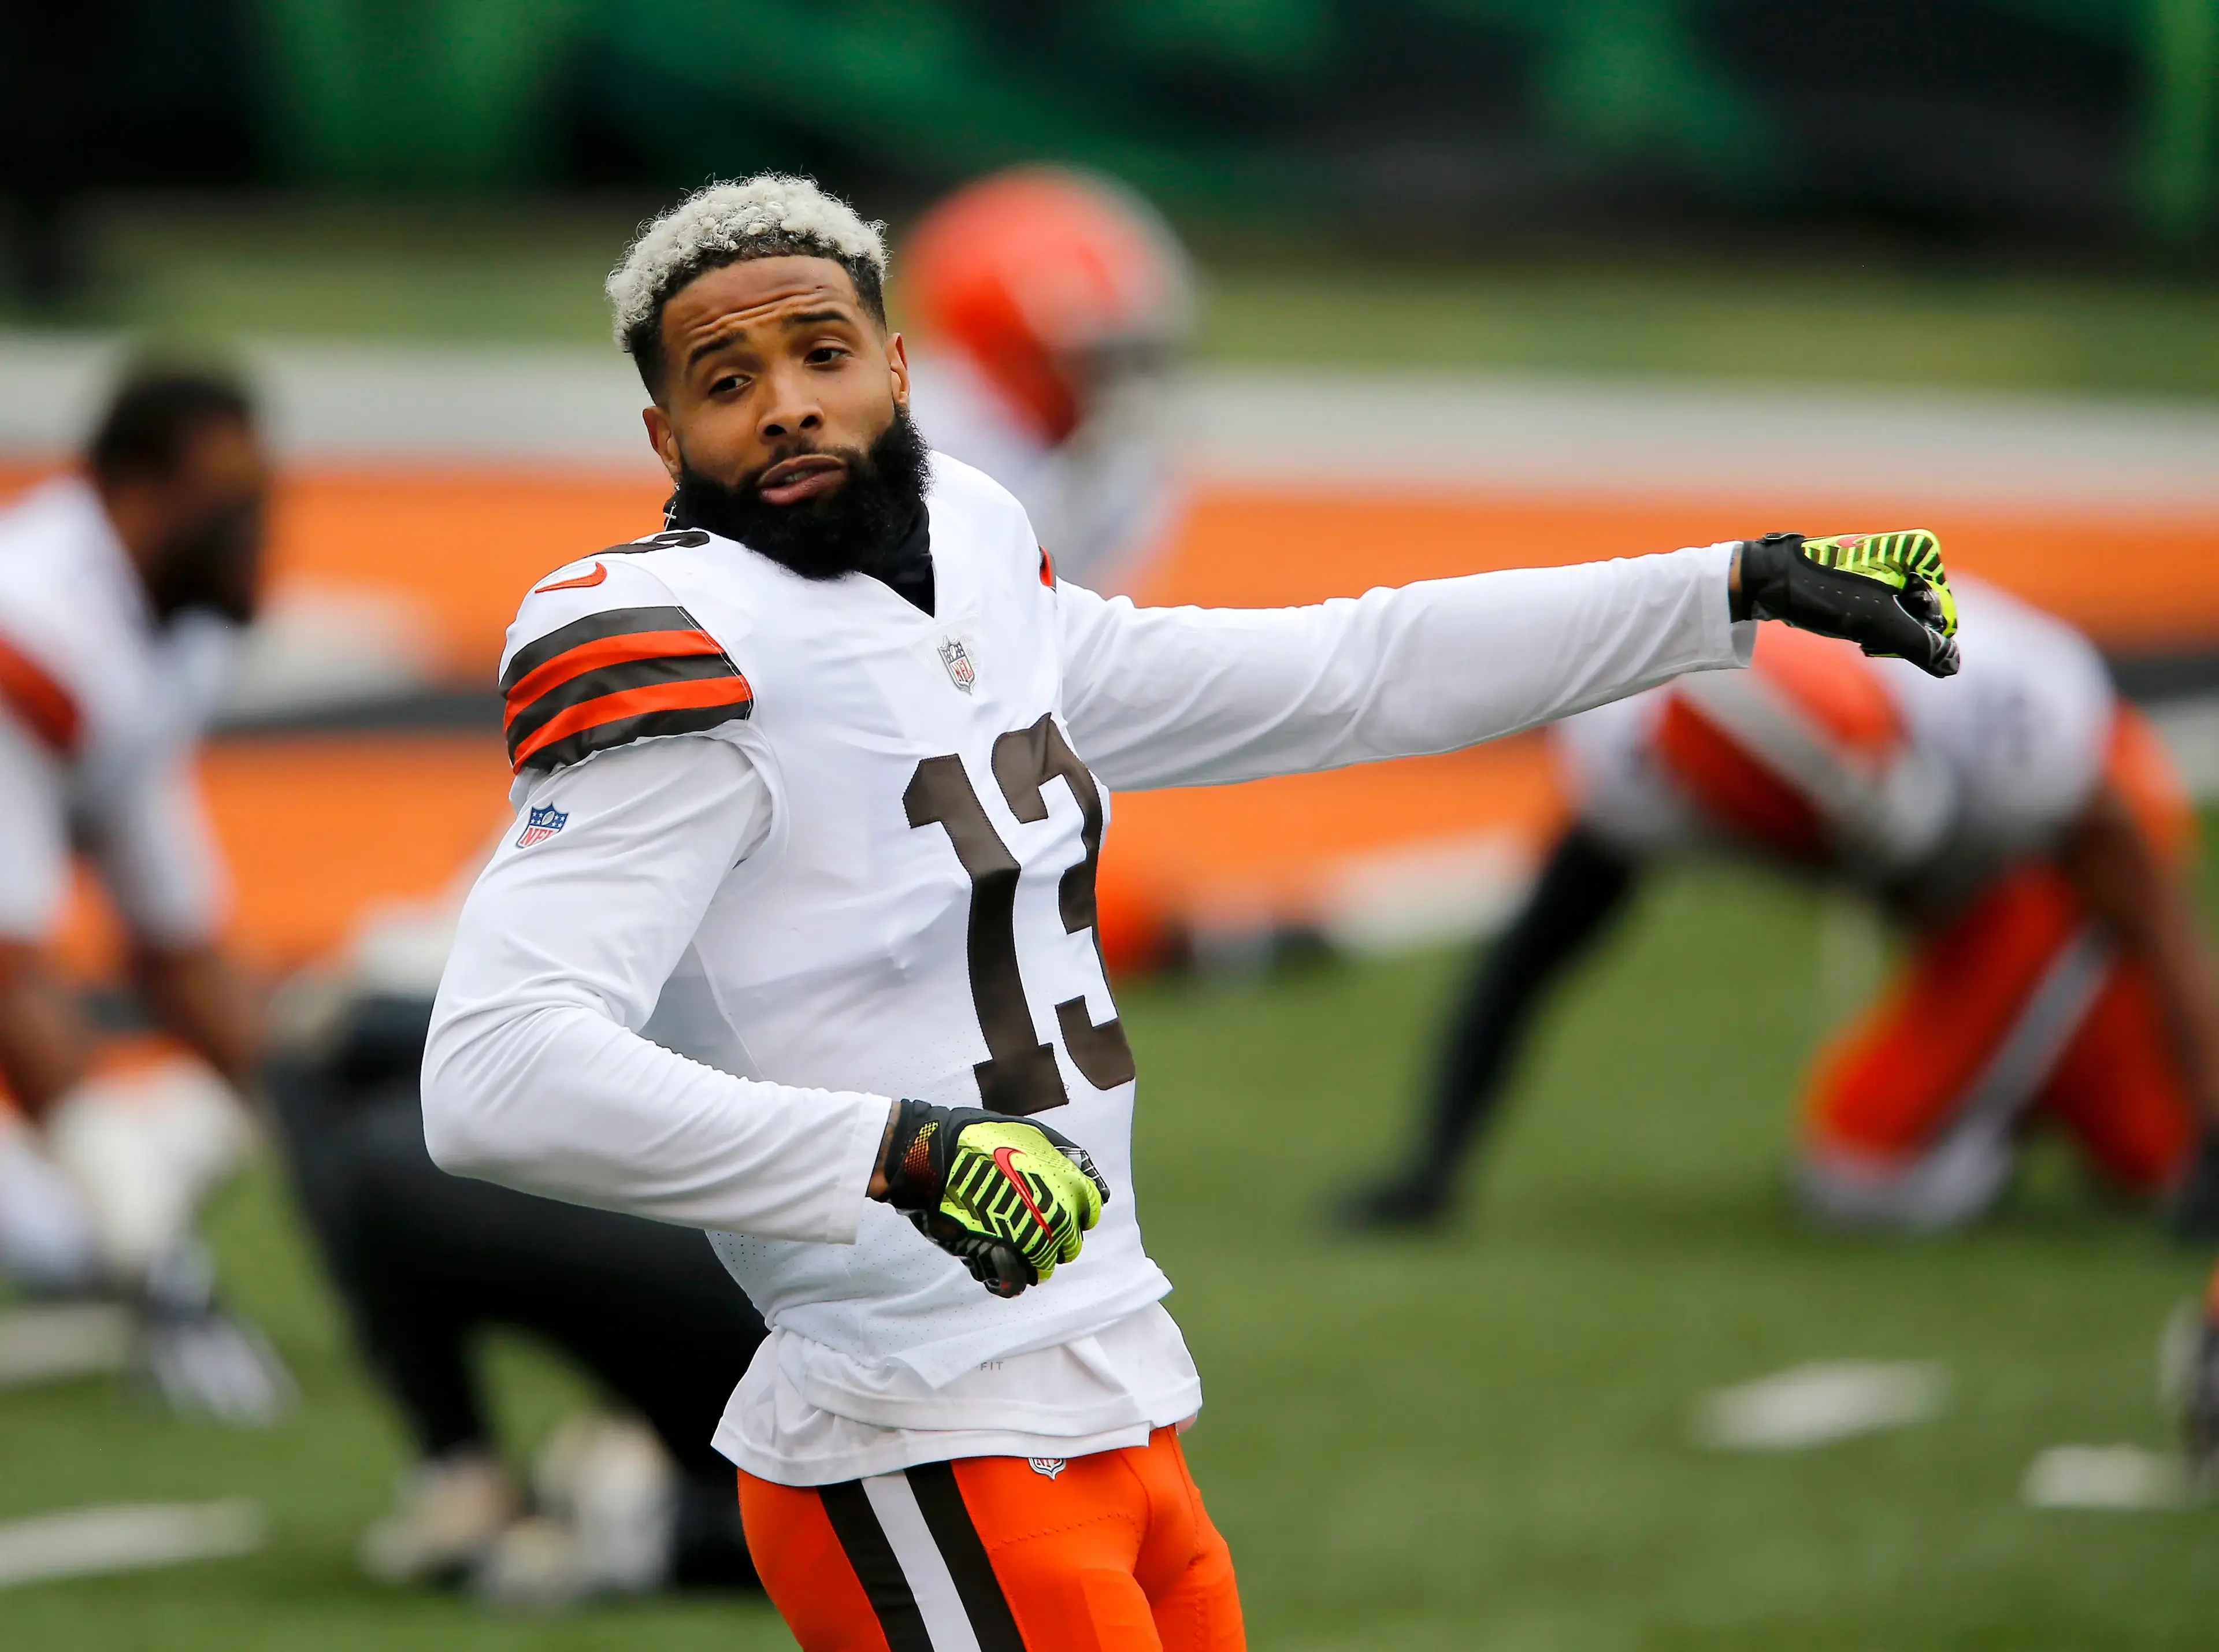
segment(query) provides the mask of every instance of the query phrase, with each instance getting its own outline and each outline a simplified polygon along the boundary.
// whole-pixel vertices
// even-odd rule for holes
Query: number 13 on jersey
[[[1069,1098],[1051,1046],[1038,1041],[1017,957],[1015,914],[1020,863],[994,829],[960,757],[951,755],[921,761],[903,799],[911,829],[938,825],[946,831],[972,886],[966,952],[974,1006],[990,1057],[974,1066],[984,1108],[995,1112],[1024,1116],[1067,1103]],[[1083,859],[1063,873],[1059,885],[1060,911],[1066,934],[1093,933],[1097,957],[1096,880],[1104,815],[1098,787],[1047,714],[1029,727],[999,736],[992,748],[991,767],[1004,798],[1020,823],[1044,822],[1049,815],[1043,789],[1051,779],[1062,778],[1082,812]],[[1093,1024],[1083,995],[1056,1004],[1058,1031],[1075,1067],[1095,1088],[1110,1090],[1134,1078],[1134,1062],[1120,1020]]]

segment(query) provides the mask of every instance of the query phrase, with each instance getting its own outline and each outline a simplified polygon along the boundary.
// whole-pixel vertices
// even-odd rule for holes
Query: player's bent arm
[[[752,760],[722,738],[698,735],[657,740],[600,755],[538,783],[526,801],[561,811],[563,829],[526,845],[507,836],[467,899],[433,1013],[422,1077],[426,1146],[442,1169],[558,1199],[676,1223],[798,1240],[852,1243],[886,1133],[890,1098],[744,1080],[662,1050],[637,1034],[726,874],[759,842],[768,824],[768,797]]]
[[[1076,747],[1106,783],[1128,788],[1219,783],[1452,749],[1520,730],[1643,689],[1688,671],[1746,663],[1755,625],[1731,620],[1727,582],[1737,547],[1730,543],[1661,555],[1545,569],[1513,570],[1420,583],[1302,608],[1265,610],[1143,609],[1066,585],[1057,594],[1066,658],[1065,712]]]
[[[2207,1133],[2219,1133],[2219,966],[2202,930],[2188,879],[2165,859],[2140,824],[2129,801],[2112,785],[2101,785],[2066,837],[2060,858],[2069,877],[2124,947],[2144,961],[2154,980],[2184,1076]]]
[[[238,1091],[251,1092],[258,1079],[264,1044],[262,992],[254,978],[236,958],[215,944],[204,944],[185,947],[139,946],[131,962],[135,981],[163,1025],[193,1048]]]
[[[70,860],[63,775],[54,754],[20,719],[0,709],[0,1071],[18,1104],[35,1120],[84,1076],[91,1036],[76,993],[58,972],[44,941],[59,919],[69,886]]]
[[[44,1118],[58,1100],[84,1077],[90,1056],[91,1031],[79,1007],[76,993],[54,966],[43,944],[20,937],[0,937],[0,1071],[16,1103],[34,1121]]]
[[[105,888],[132,937],[132,970],[142,993],[163,1024],[201,1054],[237,1089],[248,1090],[253,1081],[262,1050],[262,1003],[257,984],[218,944],[228,904],[227,879],[188,752],[168,763],[146,770],[105,798],[94,823],[94,850]]]

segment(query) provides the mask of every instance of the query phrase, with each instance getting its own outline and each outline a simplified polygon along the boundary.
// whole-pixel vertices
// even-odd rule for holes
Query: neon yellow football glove
[[[1855,641],[1868,655],[1905,657],[1937,678],[1955,674],[1958,668],[1956,606],[1941,558],[1937,537],[1927,530],[1810,538],[1794,533],[1775,533],[1741,543],[1741,612],[1750,618],[1776,620],[1821,634]]]
[[[923,1234],[961,1261],[991,1293],[1010,1298],[1051,1276],[1058,1264],[1078,1258],[1084,1233],[1096,1226],[1110,1189],[1085,1151],[1054,1130],[1026,1121],[973,1109],[943,1109],[906,1099],[901,1102],[886,1153],[887,1203],[907,1213]]]

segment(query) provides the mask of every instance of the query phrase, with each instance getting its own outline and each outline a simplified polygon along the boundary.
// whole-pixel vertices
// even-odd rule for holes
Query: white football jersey
[[[978,473],[947,468],[931,497],[936,613],[929,616],[876,581],[811,581],[700,531],[668,533],[637,554],[601,558],[602,583],[527,603],[517,633],[561,622],[514,652],[506,674],[513,683],[575,648],[621,649],[620,637],[699,630],[719,653],[663,658],[614,711],[686,699],[705,705],[643,710],[643,726],[625,717],[521,753],[526,773],[595,743],[724,713],[732,739],[757,759],[780,824],[708,910],[681,972],[698,968],[736,1035],[723,1050],[690,1050],[742,1075],[1036,1117],[1090,1147],[1113,1194],[1079,1260],[1013,1303],[996,1300],[893,1210],[873,1204],[851,1248],[722,1234],[717,1249],[766,1317],[834,1348],[886,1355],[886,1304],[954,1369],[1006,1350],[1012,1331],[1042,1345],[1130,1314],[1169,1289],[1141,1247],[1128,1163],[1134,1064],[1104,979],[1093,933],[1093,881],[1108,801],[1059,724],[1062,675],[1054,587],[1022,510]],[[571,724],[525,705],[510,724],[521,748]],[[569,677],[551,692],[565,701],[616,679]],[[589,614],[563,618],[589,595]]]
[[[71,841],[87,846],[121,914],[138,935],[158,943],[184,944],[208,939],[221,922],[226,891],[190,766],[191,753],[217,705],[233,651],[234,626],[194,612],[160,624],[152,612],[139,574],[90,484],[69,477],[44,484],[0,514],[0,782],[9,804],[0,815],[0,935],[39,940],[58,919],[67,892]]]
[[[1483,574],[1279,611],[1146,610],[1056,581],[1017,501],[985,475],[936,455],[928,500],[935,613],[861,574],[811,582],[736,543],[696,531],[669,531],[558,568],[525,600],[502,668],[519,817],[465,904],[427,1040],[423,1090],[427,1145],[444,1168],[576,1201],[702,1227],[776,1332],[850,1362],[858,1382],[894,1363],[935,1388],[993,1360],[1073,1344],[1129,1319],[1169,1289],[1142,1245],[1129,1156],[1134,1067],[1093,936],[1095,868],[1116,786],[1215,783],[1450,748],[1545,720],[1682,672],[1745,661],[1751,629],[1727,618],[1728,545],[1582,567]],[[1012,1301],[992,1297],[900,1215],[863,1197],[892,1096],[1036,1117],[1089,1149],[1112,1194],[1079,1258]],[[640,1035],[662,998],[665,1025],[687,1024],[687,1060]]]

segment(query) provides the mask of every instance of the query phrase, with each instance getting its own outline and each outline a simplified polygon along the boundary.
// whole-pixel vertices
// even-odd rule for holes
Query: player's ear
[[[678,481],[683,467],[682,458],[674,428],[665,411],[658,406],[651,404],[643,410],[643,419],[650,443],[673,482]]]
[[[898,332],[887,334],[886,344],[887,362],[892,379],[893,399],[898,406],[906,411],[910,404],[910,379],[904,338]]]

